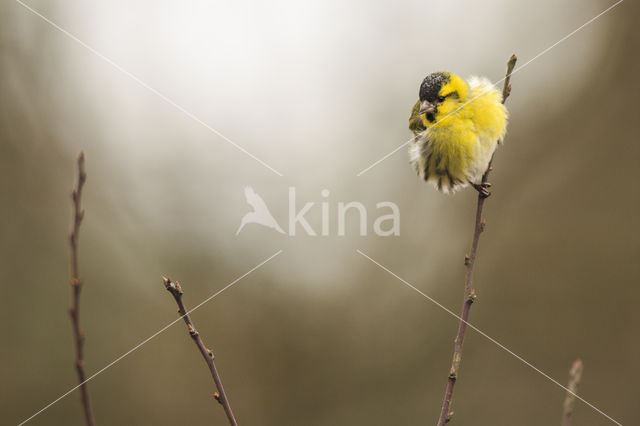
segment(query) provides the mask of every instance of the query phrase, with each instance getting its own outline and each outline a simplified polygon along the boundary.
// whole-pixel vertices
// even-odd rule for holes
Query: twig
[[[173,296],[178,306],[178,313],[184,320],[187,326],[189,334],[198,348],[205,360],[209,368],[217,389],[217,392],[214,393],[214,397],[223,407],[231,426],[237,426],[237,422],[234,417],[219,374],[214,363],[214,353],[206,347],[195,328],[186,310],[182,300],[183,292],[179,283],[171,281],[169,278],[163,277],[165,287]]]
[[[71,268],[72,304],[69,310],[72,323],[76,356],[75,364],[81,393],[81,398],[87,426],[92,426],[95,424],[90,403],[84,368],[83,350],[84,342],[84,335],[80,327],[79,318],[79,310],[80,292],[84,281],[79,277],[78,258],[78,245],[79,229],[85,212],[81,209],[81,200],[82,190],[86,179],[86,175],[84,167],[84,155],[81,151],[77,159],[78,169],[78,176],[77,185],[72,192],[73,208],[73,228],[70,236],[71,258]]]
[[[569,373],[568,390],[564,403],[563,408],[562,426],[571,426],[571,417],[573,413],[576,398],[577,388],[580,382],[583,370],[583,362],[578,358],[572,365]]]
[[[450,409],[454,388],[458,375],[462,354],[462,348],[471,306],[476,298],[476,294],[473,285],[473,271],[477,253],[479,238],[485,227],[485,222],[482,218],[483,207],[487,196],[479,192],[478,197],[475,221],[475,225],[470,254],[465,256],[466,276],[465,281],[464,300],[460,322],[454,346],[454,352],[443,403],[439,419],[437,425],[442,426],[451,420],[453,413]],[[511,91],[510,78],[518,58],[513,54],[507,63],[507,70],[502,95],[502,103],[504,103],[509,96]],[[491,169],[491,161],[487,170],[482,177],[482,184],[487,182]]]

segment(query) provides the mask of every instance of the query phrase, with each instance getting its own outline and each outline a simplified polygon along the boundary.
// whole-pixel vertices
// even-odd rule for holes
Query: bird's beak
[[[435,111],[435,106],[431,103],[426,100],[422,102],[421,105],[419,112],[421,115],[424,114],[431,113]]]

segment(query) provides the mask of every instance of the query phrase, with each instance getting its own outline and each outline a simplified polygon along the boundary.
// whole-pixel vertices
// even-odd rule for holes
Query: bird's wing
[[[409,128],[414,134],[413,142],[409,146],[409,150],[410,162],[420,177],[425,180],[429,179],[428,165],[430,156],[431,156],[432,145],[429,134],[426,132],[427,128],[424,124],[419,112],[421,105],[420,99],[413,106],[409,120]]]
[[[419,99],[414,105],[411,111],[411,114],[409,120],[409,128],[413,133],[415,137],[420,133],[425,132],[426,128],[419,113],[421,103]]]

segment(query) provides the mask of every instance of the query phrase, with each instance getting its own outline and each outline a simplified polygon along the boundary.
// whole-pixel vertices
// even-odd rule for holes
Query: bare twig
[[[470,254],[465,256],[466,276],[465,280],[464,301],[462,310],[461,319],[455,341],[453,358],[448,378],[448,381],[440,415],[437,425],[442,426],[451,420],[453,413],[450,409],[454,388],[458,375],[462,354],[462,348],[471,306],[476,298],[476,294],[473,285],[473,271],[477,253],[479,238],[485,227],[485,222],[482,218],[483,207],[487,196],[479,192],[478,196],[475,220],[475,225]],[[518,58],[513,54],[507,63],[507,69],[502,96],[502,103],[504,103],[509,96],[511,91],[510,78]],[[487,170],[481,179],[483,184],[487,182],[491,169],[491,161]]]
[[[572,365],[569,373],[568,390],[564,403],[563,408],[562,426],[570,426],[576,398],[577,388],[580,382],[583,370],[583,362],[578,358]]]
[[[73,208],[73,228],[70,236],[71,258],[71,285],[73,290],[72,303],[69,312],[71,318],[74,337],[74,341],[76,357],[75,365],[81,392],[81,398],[87,426],[92,426],[95,424],[90,403],[84,368],[83,350],[84,342],[84,335],[80,327],[79,318],[79,310],[80,292],[84,281],[79,277],[78,256],[78,245],[79,229],[85,212],[81,209],[81,200],[82,190],[86,179],[86,175],[84,167],[84,155],[81,151],[77,159],[78,169],[78,176],[77,185],[72,192]]]
[[[171,281],[169,278],[163,277],[165,287],[173,296],[178,306],[178,313],[184,320],[187,326],[189,334],[198,348],[205,360],[209,368],[217,389],[217,392],[214,393],[214,397],[223,407],[231,426],[237,426],[237,422],[234,417],[219,374],[214,363],[214,353],[206,347],[195,328],[186,310],[182,300],[183,292],[179,283]]]

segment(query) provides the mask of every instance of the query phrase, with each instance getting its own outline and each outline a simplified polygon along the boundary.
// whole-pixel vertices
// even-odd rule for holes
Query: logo
[[[247,202],[254,210],[244,215],[242,219],[239,227],[236,233],[237,236],[246,224],[259,224],[266,227],[274,229],[283,235],[285,233],[270,212],[265,202],[260,195],[255,192],[252,187],[245,187],[245,197]]]
[[[237,230],[236,236],[249,224],[257,224],[274,230],[279,233],[291,236],[296,236],[298,225],[310,236],[317,236],[318,234],[305,217],[315,206],[317,202],[306,202],[298,211],[296,205],[296,187],[289,187],[288,198],[288,232],[284,231],[272,214],[263,198],[251,187],[247,186],[244,190],[246,200],[252,210],[244,215]],[[337,202],[337,208],[331,208],[331,204],[327,199],[330,193],[328,189],[322,189],[321,196],[325,199],[320,203],[321,225],[320,236],[330,236],[332,211],[334,210],[337,221],[337,236],[345,236],[347,232],[346,227],[348,213],[352,215],[357,213],[359,220],[359,236],[367,236],[369,231],[368,214],[366,206],[359,201]],[[395,203],[388,201],[375,203],[377,216],[373,223],[372,230],[376,236],[400,236],[400,210]]]

